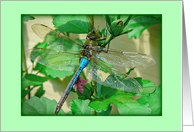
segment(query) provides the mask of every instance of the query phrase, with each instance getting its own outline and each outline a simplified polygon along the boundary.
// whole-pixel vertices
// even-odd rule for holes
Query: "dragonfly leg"
[[[108,52],[110,43],[109,41],[108,46],[106,52],[107,54]]]
[[[96,41],[103,41],[104,39],[104,43],[103,44],[99,44],[97,45],[103,48],[105,47],[101,45],[105,44],[105,42],[107,38],[107,29],[106,32],[105,38],[103,38]]]
[[[105,38],[101,39],[104,40],[104,44],[105,42],[105,41],[107,38],[107,31],[106,29],[106,34]]]
[[[110,44],[110,41],[108,44],[107,50],[104,52],[108,53],[109,48]],[[104,45],[105,43],[105,41],[107,37],[107,29],[106,32],[106,37],[100,40],[104,40]],[[98,45],[100,46],[104,48],[104,46]]]

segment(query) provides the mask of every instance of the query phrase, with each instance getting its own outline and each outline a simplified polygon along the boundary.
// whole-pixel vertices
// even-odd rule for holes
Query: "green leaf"
[[[21,92],[21,99],[22,99],[34,89],[32,88],[31,88],[27,90],[23,89]]]
[[[151,113],[151,109],[150,108],[149,109],[147,104],[141,104],[137,101],[131,97],[135,95],[127,92],[126,92],[113,89],[109,89],[106,93],[108,95],[106,99],[98,99],[91,101],[92,102],[88,105],[91,107],[96,111],[99,112],[106,111],[111,103],[117,106],[120,115],[147,115]]]
[[[162,113],[162,94],[161,85],[157,87],[156,86],[156,91],[153,93],[149,95],[145,95],[143,96],[139,99],[137,101],[143,104],[147,104],[148,102],[149,106],[149,107],[152,111],[151,115],[161,115]]]
[[[27,74],[23,77],[25,78],[22,78],[22,82],[21,93],[21,98],[23,98],[29,93],[30,93],[33,88],[26,90],[24,89],[31,86],[35,86],[33,87],[41,85],[50,78],[46,77],[43,77],[32,74]]]
[[[151,109],[147,107],[149,106],[147,105],[143,105],[139,103],[132,98],[128,100],[128,104],[127,102],[112,103],[117,106],[118,110],[121,115],[134,115],[132,116],[139,115],[147,115],[151,114]]]
[[[143,82],[141,77],[134,77],[135,80],[142,86],[143,86]]]
[[[35,18],[33,16],[27,15],[22,15],[22,21],[34,20]]]
[[[106,98],[106,99],[110,98],[115,95],[125,95],[129,97],[135,96],[136,94],[137,93],[132,93],[119,90],[111,88],[110,88],[103,86],[102,88],[102,92],[103,96],[101,96]]]
[[[147,107],[149,106],[146,104],[141,104],[137,101],[135,100],[126,93],[127,94],[123,94],[117,93],[119,94],[116,94],[112,96],[108,99],[106,100],[108,100],[115,105],[116,105],[121,116],[122,115],[146,115],[151,114],[151,109]]]
[[[37,45],[36,44],[34,48],[46,48],[48,46],[47,42],[43,41],[45,42],[39,43]]]
[[[41,86],[37,91],[35,94],[35,96],[39,97],[40,99],[41,95],[42,97],[45,92],[45,90],[43,90],[43,86]]]
[[[110,33],[107,28],[108,27],[106,27],[102,29],[101,34],[102,34],[106,35],[106,31],[107,32],[107,36],[111,34]]]
[[[102,85],[101,84],[97,84],[97,89],[96,94],[98,98],[100,98],[102,94],[101,91]]]
[[[117,15],[117,20],[121,18],[121,15]]]
[[[104,18],[109,26],[110,26],[113,21],[116,20],[117,20],[117,15],[104,15]]]
[[[92,107],[91,109],[88,105],[90,101],[88,100],[73,99],[71,103],[71,108],[73,115],[92,115]]]
[[[129,75],[131,72],[132,71],[136,68],[134,67],[130,69],[129,70],[126,74]]]
[[[115,94],[117,91],[118,93],[118,90],[108,87],[102,85],[101,90],[101,97],[105,99],[108,98],[109,98]]]
[[[124,26],[126,26],[131,18],[132,18],[132,15],[130,15],[126,17],[128,17],[128,18],[122,21],[124,21]]]
[[[77,38],[76,40],[81,41],[79,42],[85,43],[86,40],[85,39],[81,39]]]
[[[87,17],[82,15],[70,15],[72,16],[64,15],[60,15],[58,16],[53,19],[53,24],[56,25],[54,26],[59,28],[57,29],[61,32],[67,32],[80,34],[83,33],[88,33],[89,27],[89,23]]]
[[[95,100],[91,101],[92,102],[88,105],[91,107],[96,111],[98,112],[105,111],[109,108],[108,107],[111,103],[117,106],[118,109],[120,114],[123,115],[147,115],[151,114],[151,110],[148,106],[148,103],[142,104],[132,98],[134,96],[138,95],[140,94],[132,93],[131,93],[114,89],[108,87],[102,86],[101,89],[101,94],[102,99]],[[141,84],[143,85],[144,92],[143,93],[145,94],[153,92],[153,90],[155,90],[156,89],[152,86],[156,85],[148,80],[142,80],[142,78],[133,78],[136,80]]]
[[[107,110],[105,111],[98,112],[97,115],[101,116],[105,116],[110,114],[112,108],[113,107],[109,105]]]
[[[89,106],[95,110],[95,111],[99,112],[106,111],[107,110],[109,105],[110,105],[110,102],[105,100],[94,100],[90,102],[88,106]]]
[[[104,15],[104,18],[106,22],[110,27],[111,24],[111,20],[109,16],[110,15]]]
[[[32,74],[27,74],[23,77],[25,78],[22,78],[22,89],[23,91],[26,87],[33,86],[37,86],[41,85],[50,78],[46,77],[43,77]]]
[[[144,80],[140,77],[136,77],[134,78],[138,83],[139,81],[139,85],[140,83],[143,89],[143,92],[141,93],[136,94],[139,95],[143,95],[147,94],[152,93],[155,91],[155,86],[154,88],[155,83],[151,82],[149,81],[151,80]]]
[[[151,80],[142,80],[143,86],[142,85],[143,89],[143,90],[142,94],[153,93],[155,90],[155,86],[154,88],[155,83],[151,82],[149,81]]]
[[[22,115],[29,116],[33,116],[50,115],[48,116],[57,115],[55,114],[54,114],[57,104],[58,103],[54,100],[51,100],[45,97],[43,97],[39,98],[35,96],[31,98],[30,99],[23,102],[22,107]],[[61,109],[59,113],[57,114],[60,115],[65,115],[65,114],[62,109]]]
[[[128,26],[127,24],[123,31],[124,32],[128,29],[130,28],[134,30],[132,31],[127,34],[129,39],[133,38],[134,37],[135,39],[139,38],[143,31],[151,26],[152,26],[161,22],[162,21],[158,18],[151,16],[133,16],[135,17],[131,18],[128,24]]]

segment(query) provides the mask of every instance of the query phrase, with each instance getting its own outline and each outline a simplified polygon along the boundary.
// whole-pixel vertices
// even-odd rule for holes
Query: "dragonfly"
[[[30,52],[30,57],[34,62],[38,57],[38,63],[39,63],[52,69],[62,71],[68,71],[77,70],[68,85],[57,105],[55,111],[55,115],[59,112],[70,92],[84,68],[88,67],[87,68],[86,76],[96,83],[112,88],[128,92],[135,93],[141,93],[143,90],[141,85],[134,79],[128,75],[124,73],[121,74],[125,76],[124,80],[120,78],[121,73],[114,67],[129,67],[148,66],[152,65],[156,63],[153,57],[148,55],[134,52],[126,52],[112,49],[106,50],[96,42],[102,40],[98,30],[94,29],[87,34],[85,42],[83,43],[79,40],[68,36],[63,33],[58,32],[47,26],[42,24],[35,24],[31,26],[35,34],[36,34],[48,44],[46,47],[34,47]],[[104,74],[100,74],[99,72],[109,74],[105,79]]]

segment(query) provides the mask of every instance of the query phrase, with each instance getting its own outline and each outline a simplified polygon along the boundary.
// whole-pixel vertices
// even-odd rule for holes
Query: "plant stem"
[[[111,34],[111,36],[109,36],[109,37],[102,46],[105,47],[106,47],[106,46],[110,41],[116,37],[118,36],[114,36]],[[127,30],[121,34],[122,35],[130,32],[134,30],[132,29],[128,30]],[[118,37],[119,36],[120,36],[119,34]]]
[[[121,35],[128,33],[134,30],[132,29],[124,31]]]
[[[129,21],[132,17],[132,15],[129,15],[129,16],[125,22],[124,24],[124,28],[128,23]]]
[[[109,37],[102,46],[105,47],[114,37],[111,33],[111,37],[110,35]]]
[[[22,31],[22,40],[21,40],[21,43],[22,43],[22,59],[23,61],[22,61],[22,69],[23,71],[29,72],[27,71],[26,57],[25,57],[24,42],[23,42],[23,31]],[[30,99],[31,98],[31,94],[30,93],[28,93],[28,99]],[[30,87],[27,87],[27,90],[29,90],[30,89]],[[22,26],[25,26],[22,24]],[[23,27],[24,28],[24,27]]]
[[[87,16],[89,21],[89,31],[92,31],[94,28],[94,17],[92,15],[88,15],[90,16]],[[97,73],[97,63],[94,58],[93,62],[93,66],[92,67],[93,73],[92,74],[94,75],[91,75],[95,78],[97,78],[96,74],[97,75],[96,71]],[[96,96],[97,87],[97,83],[96,82],[92,80],[92,84],[94,85],[94,91],[93,95]],[[92,110],[93,115],[97,115],[97,112],[93,110],[93,112]],[[98,43],[96,42],[91,43],[95,45],[95,43]],[[94,57],[95,55],[97,53],[94,53]]]
[[[89,32],[93,30],[94,28],[94,19],[93,15],[89,15],[87,16],[89,23]]]
[[[107,24],[108,24],[109,28],[111,25],[111,21],[109,16],[107,15],[105,15],[105,19]]]
[[[117,36],[113,36],[112,33],[110,37],[109,35],[109,37],[102,46],[105,47],[110,41],[116,37],[117,37]],[[132,29],[128,30],[126,30],[126,31],[119,35],[118,36],[122,35],[130,32],[134,30]]]
[[[68,31],[66,35],[69,37],[70,37],[70,33]]]

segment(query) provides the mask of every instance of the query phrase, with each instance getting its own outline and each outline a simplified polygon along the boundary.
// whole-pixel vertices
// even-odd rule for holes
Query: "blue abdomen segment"
[[[79,76],[84,68],[88,65],[89,61],[89,60],[82,58],[81,61],[79,69],[77,71],[71,80],[67,87],[67,89],[70,84],[70,88],[65,98],[67,98],[68,95],[76,81]]]
[[[84,58],[81,58],[81,62],[79,68],[78,69],[69,83],[65,91],[57,105],[55,112],[56,115],[60,110],[63,104],[70,92],[77,79],[84,68],[88,65],[89,61],[86,57],[82,57]]]

